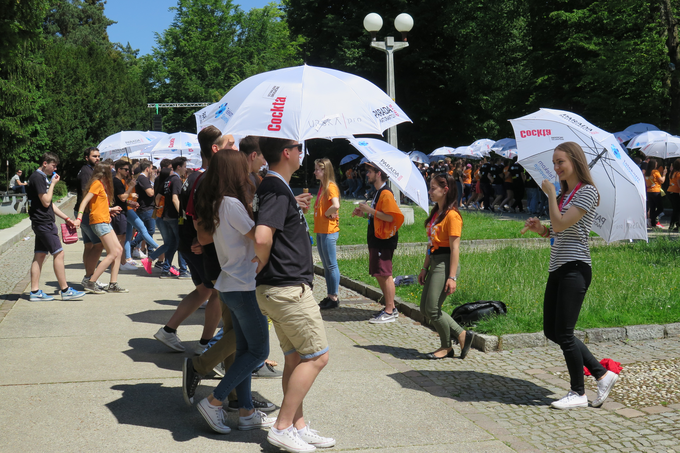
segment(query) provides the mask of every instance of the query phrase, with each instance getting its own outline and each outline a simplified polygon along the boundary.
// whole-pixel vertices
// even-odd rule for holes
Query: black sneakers
[[[329,297],[325,297],[319,304],[320,309],[322,310],[338,308],[340,303],[339,299],[334,301]]]
[[[183,396],[186,403],[189,406],[193,405],[194,397],[196,389],[201,380],[201,376],[196,372],[193,366],[191,358],[185,358],[183,366],[183,378],[182,382],[183,388]]]
[[[258,400],[253,397],[252,400],[254,409],[263,412],[268,413],[273,411],[277,408],[273,403],[269,402],[261,401]],[[223,405],[227,411],[234,412],[238,411],[239,407],[238,400],[229,401],[228,405]]]
[[[282,378],[282,372],[274,369],[275,368],[266,362],[263,366],[256,370],[252,374],[252,378],[255,379],[261,378],[266,379],[278,379]]]

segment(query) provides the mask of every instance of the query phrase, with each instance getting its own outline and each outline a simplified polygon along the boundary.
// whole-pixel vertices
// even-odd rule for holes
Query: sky
[[[105,14],[108,18],[117,22],[108,28],[109,40],[113,42],[119,42],[124,46],[129,42],[133,49],[139,49],[139,56],[151,53],[152,48],[155,44],[155,32],[161,33],[169,27],[174,17],[174,13],[167,10],[172,6],[176,6],[178,0],[108,0],[105,6]],[[279,3],[277,0],[235,0],[233,4],[238,4],[244,10],[249,10],[253,8],[260,8],[271,2]]]

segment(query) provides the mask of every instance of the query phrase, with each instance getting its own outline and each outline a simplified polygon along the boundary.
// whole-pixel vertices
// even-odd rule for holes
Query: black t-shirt
[[[152,185],[148,178],[144,173],[140,173],[137,178],[136,187],[135,191],[138,195],[137,201],[139,204],[137,211],[140,212],[152,210],[154,206],[154,196],[148,196],[145,189],[153,189]]]
[[[187,253],[191,252],[191,247],[195,238],[197,238],[197,232],[194,227],[192,217],[187,215],[183,224],[179,226],[179,231],[180,235],[179,242],[179,246],[178,250],[183,253]],[[187,207],[191,196],[196,194],[191,192],[197,179],[198,178],[205,174],[201,172],[193,172],[187,179],[182,186],[181,191],[179,195],[180,207],[182,214],[186,213]],[[202,177],[196,185],[195,190],[199,187],[202,180]]]
[[[44,225],[50,225],[55,223],[55,216],[52,202],[47,208],[43,206],[39,196],[41,194],[47,194],[49,187],[49,181],[45,173],[37,169],[28,179],[27,193],[30,203],[29,216],[33,226]]]
[[[525,175],[526,179],[525,186],[527,189],[538,188],[538,186],[536,182],[530,174],[530,173],[525,171]]]
[[[490,184],[488,177],[490,173],[492,165],[488,162],[483,164],[480,168],[480,174],[481,178],[480,180],[482,184]]]
[[[386,239],[378,239],[375,235],[374,217],[369,215],[367,234],[367,244],[369,248],[385,249],[389,249],[393,250],[397,248],[398,240],[398,231],[392,238]],[[371,204],[371,207],[375,209],[378,201],[383,191],[387,191],[393,194],[387,183],[377,191]]]
[[[493,176],[494,180],[493,179],[493,184],[498,184],[502,185],[504,181],[504,176],[503,171],[504,167],[500,164],[497,164],[493,165],[490,171]]]
[[[86,193],[87,185],[92,175],[93,171],[93,167],[86,164],[80,170],[77,176],[77,180],[78,182],[76,186],[77,196],[75,207],[76,212],[79,208],[83,198]],[[90,211],[87,207],[85,211]]]
[[[518,185],[523,183],[521,176],[523,169],[521,165],[516,162],[515,162],[510,165],[509,171],[512,178],[514,184]]]
[[[113,178],[114,200],[114,206],[120,206],[123,214],[127,214],[127,205],[126,201],[120,201],[119,195],[125,194],[126,190],[124,183],[118,178],[114,176]]]
[[[174,194],[179,196],[182,186],[182,182],[179,176],[174,172],[165,182],[164,187],[165,205],[163,218],[178,219],[179,215],[172,200]]]
[[[257,285],[288,286],[305,283],[312,287],[313,281],[313,268],[311,243],[304,216],[287,184],[277,177],[271,176],[264,178],[257,190],[253,203],[253,209],[256,224],[269,226],[275,229],[269,261],[256,277]]]

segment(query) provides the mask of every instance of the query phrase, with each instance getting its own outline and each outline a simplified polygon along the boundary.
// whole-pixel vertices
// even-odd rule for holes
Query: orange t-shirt
[[[440,247],[450,247],[449,237],[453,236],[460,237],[462,232],[462,228],[463,222],[460,213],[454,209],[451,209],[446,215],[444,219],[439,223],[435,225],[434,223],[438,216],[438,212],[430,222],[427,228],[428,242],[428,247],[432,253]]]
[[[672,173],[671,178],[669,182],[669,186],[667,191],[673,193],[680,193],[680,172],[675,171],[677,172]]]
[[[331,199],[340,197],[338,186],[334,183],[330,181],[327,194],[323,199],[321,199],[322,189],[321,187],[314,206],[314,233],[331,234],[339,231],[339,218],[333,219],[327,218],[324,214],[332,206]]]
[[[510,167],[508,166],[507,165],[504,169],[504,175],[508,175],[506,176],[505,177],[504,182],[508,183],[512,183],[512,177],[510,173],[509,172]]]
[[[662,182],[660,173],[656,170],[652,170],[651,176],[646,176],[645,181],[647,189],[647,192],[658,193],[660,192]]]
[[[466,168],[463,172],[463,184],[471,184],[472,177],[471,176],[472,170]]]
[[[481,179],[480,169],[477,169],[474,174],[474,178],[476,181],[480,181]]]
[[[110,223],[111,219],[109,211],[109,202],[107,194],[103,185],[100,180],[95,180],[90,187],[89,192],[94,194],[94,196],[90,202],[89,207],[90,207],[89,220],[90,225],[101,223]]]

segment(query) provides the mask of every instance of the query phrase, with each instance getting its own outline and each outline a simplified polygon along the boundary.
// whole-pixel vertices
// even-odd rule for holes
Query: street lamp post
[[[385,53],[387,57],[387,94],[394,102],[396,97],[395,88],[394,65],[394,60],[393,53],[409,46],[407,39],[407,34],[412,28],[414,23],[413,19],[409,14],[403,13],[399,14],[395,19],[394,23],[395,27],[402,35],[402,41],[395,42],[394,37],[388,35],[384,41],[376,41],[376,33],[382,28],[383,21],[380,15],[376,13],[370,13],[364,17],[363,25],[366,30],[371,33],[371,47],[379,50]],[[398,149],[397,127],[395,125],[387,130],[387,139],[388,143]],[[402,207],[402,211],[405,215],[405,224],[412,224],[414,220],[412,208]],[[397,186],[391,183],[390,186],[395,196],[397,202],[400,204],[401,195]]]

